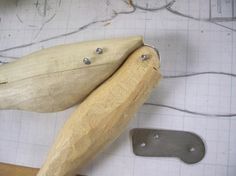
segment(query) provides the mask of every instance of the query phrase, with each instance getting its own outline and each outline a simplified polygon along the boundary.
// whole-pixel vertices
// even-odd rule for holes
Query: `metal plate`
[[[205,147],[204,143],[200,137],[194,133],[182,131],[165,130],[153,129],[144,129],[139,128],[131,130],[133,150],[134,154],[139,156],[154,157],[176,157],[180,159],[186,163],[191,164],[199,162],[204,157],[205,153]]]

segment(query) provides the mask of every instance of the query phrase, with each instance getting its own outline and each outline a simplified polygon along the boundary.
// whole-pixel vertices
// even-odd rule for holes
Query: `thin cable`
[[[164,75],[163,78],[166,79],[178,78],[189,77],[201,75],[207,74],[211,74],[222,75],[236,77],[236,74],[224,72],[217,72],[213,71],[209,71],[207,72],[203,72],[191,73],[176,75]]]
[[[162,104],[152,103],[144,103],[144,105],[154,106],[163,107],[161,108],[166,108],[182,112],[194,115],[202,116],[213,117],[236,117],[236,114],[235,113],[229,114],[217,114],[205,113],[193,111],[187,109],[183,109],[176,107]]]

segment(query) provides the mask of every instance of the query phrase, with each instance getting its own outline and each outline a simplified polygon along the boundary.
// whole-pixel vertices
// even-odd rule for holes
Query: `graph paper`
[[[161,70],[164,77],[159,85],[153,92],[151,96],[146,102],[155,104],[157,106],[143,105],[127,128],[118,139],[85,168],[80,171],[81,174],[92,176],[156,176],[161,175],[190,176],[236,176],[236,53],[236,0],[178,0],[174,1],[160,0],[137,0],[133,1],[113,0],[102,0],[98,1],[92,0],[0,0],[0,58],[1,64],[14,61],[22,56],[41,49],[61,44],[84,41],[136,35],[143,35],[146,43],[154,46],[159,50],[161,57]],[[48,151],[60,128],[76,107],[74,107],[63,112],[44,114],[11,110],[0,110],[0,162],[9,163],[33,167],[40,167],[45,160]],[[135,156],[132,151],[129,129],[138,128],[155,128],[190,131],[195,133],[202,137],[206,145],[206,156],[200,163],[188,165],[175,158],[150,158]]]

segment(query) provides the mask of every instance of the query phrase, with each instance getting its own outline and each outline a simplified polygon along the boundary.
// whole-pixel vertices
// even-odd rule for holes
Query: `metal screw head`
[[[149,59],[149,55],[145,54],[142,54],[141,57],[142,62],[143,61]]]
[[[189,150],[190,152],[194,152],[196,149],[193,147],[192,146]]]
[[[156,140],[160,139],[159,138],[159,135],[158,134],[154,134],[153,138]]]
[[[147,143],[143,142],[140,144],[140,148],[141,146],[142,148],[146,146],[146,144]]]
[[[87,65],[90,65],[91,63],[90,59],[86,57],[86,58],[83,59],[83,63]]]
[[[96,48],[96,53],[98,54],[102,54],[103,53],[103,49],[101,48]]]

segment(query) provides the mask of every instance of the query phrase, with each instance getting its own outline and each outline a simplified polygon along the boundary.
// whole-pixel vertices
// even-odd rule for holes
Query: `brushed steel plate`
[[[178,131],[158,129],[147,129],[138,128],[131,130],[133,151],[135,155],[149,157],[176,157],[180,159],[184,162],[189,164],[193,164],[198,162],[202,160],[205,154],[205,147],[204,143],[201,138],[197,135],[193,133],[184,131]]]

